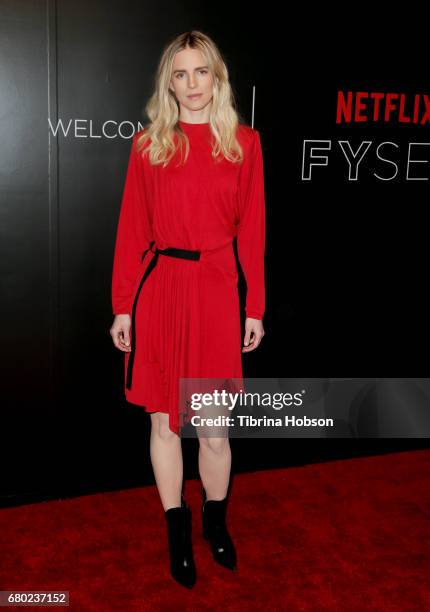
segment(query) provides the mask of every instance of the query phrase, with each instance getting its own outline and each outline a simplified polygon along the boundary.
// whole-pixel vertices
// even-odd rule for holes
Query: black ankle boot
[[[196,571],[192,548],[191,510],[181,495],[181,507],[176,507],[168,509],[165,513],[167,525],[170,560],[170,570],[172,577],[182,585],[188,588],[192,588],[196,581]]]
[[[205,489],[202,487],[202,507],[201,511],[203,532],[203,537],[209,542],[214,560],[221,565],[229,569],[235,570],[237,561],[235,548],[226,525],[226,518],[227,496],[222,500],[207,500]]]

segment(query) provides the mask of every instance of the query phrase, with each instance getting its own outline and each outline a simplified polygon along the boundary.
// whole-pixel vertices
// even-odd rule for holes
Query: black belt
[[[157,263],[159,254],[196,261],[200,259],[200,251],[196,250],[190,250],[174,247],[170,247],[161,250],[157,248],[153,252],[152,248],[155,242],[156,241],[152,241],[149,247],[144,252],[141,259],[141,263],[149,250],[150,250],[154,253],[154,255],[143,275],[133,301],[131,319],[131,350],[129,353],[129,358],[127,370],[126,388],[130,391],[132,383],[132,372],[134,361],[136,337],[135,328],[135,314],[138,298],[143,284]]]

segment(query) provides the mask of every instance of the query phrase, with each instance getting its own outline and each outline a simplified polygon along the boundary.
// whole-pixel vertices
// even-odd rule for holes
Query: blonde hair
[[[171,79],[173,62],[176,53],[188,47],[200,50],[213,77],[213,97],[209,124],[213,139],[212,157],[217,160],[220,153],[231,162],[243,162],[243,151],[236,134],[239,123],[243,123],[243,119],[236,110],[234,95],[231,87],[227,68],[220,51],[210,37],[199,31],[193,30],[178,36],[165,46],[158,65],[155,82],[155,90],[145,107],[145,111],[151,122],[137,139],[137,149],[141,149],[146,141],[151,142],[142,153],[148,152],[151,164],[166,166],[179,148],[183,150],[184,144],[186,149],[185,162],[189,152],[189,140],[179,123],[179,105],[174,94],[169,87]],[[178,140],[175,145],[175,134]]]

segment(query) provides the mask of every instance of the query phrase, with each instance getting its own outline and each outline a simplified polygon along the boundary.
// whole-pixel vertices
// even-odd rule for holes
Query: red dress
[[[246,316],[262,320],[265,309],[264,255],[265,251],[265,202],[263,160],[259,132],[247,125],[239,124],[237,137],[244,151],[244,163],[233,163],[225,159],[217,163],[211,156],[211,132],[209,123],[192,124],[180,120],[181,129],[188,135],[190,143],[189,155],[185,165],[175,167],[180,157],[179,151],[166,167],[151,165],[148,157],[135,148],[140,131],[133,136],[116,237],[112,276],[112,305],[114,314],[131,314],[134,305],[135,340],[131,388],[127,389],[125,382],[131,353],[124,353],[124,390],[127,401],[141,406],[148,412],[158,411],[169,414],[169,428],[178,434],[180,429],[179,378],[242,379],[242,340],[237,282],[238,274],[232,242],[237,235],[238,258],[247,284]],[[160,255],[150,273],[148,268],[156,250],[168,247],[200,251],[200,259],[196,261]],[[140,283],[147,269],[146,279]]]

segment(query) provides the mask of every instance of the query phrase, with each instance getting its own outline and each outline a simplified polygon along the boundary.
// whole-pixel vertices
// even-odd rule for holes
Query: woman
[[[183,496],[183,471],[180,425],[189,422],[190,415],[179,400],[179,378],[203,378],[213,381],[213,388],[219,388],[220,378],[230,390],[242,376],[241,353],[255,350],[264,335],[262,320],[265,308],[264,268],[265,234],[265,207],[262,150],[258,131],[239,122],[226,67],[219,50],[208,36],[197,30],[179,35],[164,50],[158,67],[155,91],[145,108],[151,123],[133,137],[116,237],[112,279],[112,305],[115,318],[110,331],[115,346],[125,353],[125,395],[127,400],[142,407],[151,414],[150,454],[156,482],[166,517],[171,574],[182,586],[193,587],[196,577],[191,541],[191,511]],[[212,437],[199,434],[199,471],[203,485],[201,514],[204,534],[218,563],[231,569],[236,568],[236,551],[226,525],[226,507],[231,465],[231,453],[228,436]],[[244,345],[241,351],[240,311],[237,286],[238,276],[232,241],[235,237],[247,288]]]

